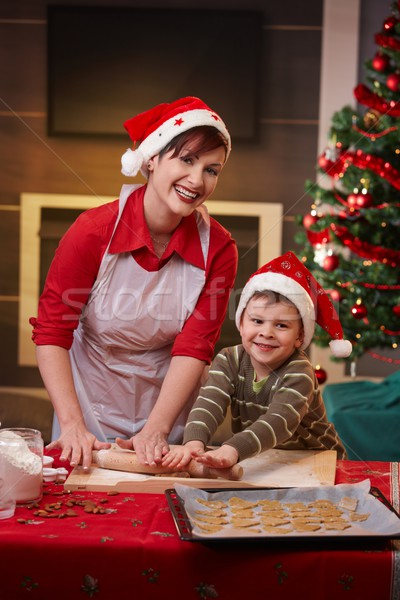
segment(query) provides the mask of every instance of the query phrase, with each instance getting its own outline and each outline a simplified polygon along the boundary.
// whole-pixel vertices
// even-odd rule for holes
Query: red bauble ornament
[[[400,74],[396,73],[392,73],[387,77],[386,81],[386,85],[391,91],[395,92],[399,91],[400,83]]]
[[[400,317],[400,305],[396,305],[392,307],[392,311],[393,313],[396,317]]]
[[[335,302],[340,302],[340,301],[342,298],[340,291],[339,291],[335,289],[331,289],[333,290],[328,290],[327,292],[330,296],[332,301]]]
[[[387,55],[384,55],[379,53],[377,54],[376,54],[372,61],[372,65],[375,70],[381,72],[385,71],[388,68],[390,61]]]
[[[351,308],[351,312],[353,316],[353,317],[360,320],[366,317],[368,312],[366,306],[362,304],[357,304],[357,303]]]
[[[389,31],[395,27],[398,21],[397,21],[396,17],[392,16],[390,17],[389,17],[384,21],[383,26],[385,31]]]
[[[321,367],[317,366],[314,370],[315,372],[316,378],[318,382],[320,385],[326,382],[327,378],[327,372],[323,369]]]
[[[350,208],[367,208],[373,205],[374,199],[372,195],[368,193],[350,193],[347,198],[347,203]]]
[[[357,206],[361,208],[366,208],[371,207],[374,203],[374,199],[372,195],[368,193],[363,194],[363,193],[357,195],[356,202]]]
[[[335,270],[338,266],[339,264],[339,260],[338,256],[334,255],[329,255],[324,258],[323,263],[323,268],[327,271],[331,271]]]
[[[334,163],[325,156],[325,154],[323,154],[319,157],[318,162],[318,164],[321,169],[325,171],[327,171],[332,167]]]
[[[349,207],[353,207],[357,206],[357,202],[358,194],[354,193],[350,193],[347,198],[347,203]]]
[[[303,225],[307,230],[319,220],[317,216],[316,215],[308,214],[304,216],[303,221]]]

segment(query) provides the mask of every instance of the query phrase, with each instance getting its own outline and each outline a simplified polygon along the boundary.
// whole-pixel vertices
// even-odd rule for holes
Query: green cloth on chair
[[[389,376],[381,382],[357,381],[348,383],[328,384],[323,390],[323,396],[328,418],[334,424],[351,460],[400,461],[400,370]]]

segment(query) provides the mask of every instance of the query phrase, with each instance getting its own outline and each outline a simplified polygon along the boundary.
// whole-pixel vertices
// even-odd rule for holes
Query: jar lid
[[[53,464],[54,460],[54,458],[53,457],[44,455],[42,461],[43,459],[43,467],[47,468],[51,468]]]

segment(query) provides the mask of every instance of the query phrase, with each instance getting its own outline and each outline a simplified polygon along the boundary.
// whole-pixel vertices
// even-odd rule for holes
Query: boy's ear
[[[303,328],[302,328],[299,333],[298,337],[295,342],[295,346],[296,348],[300,348],[302,345],[304,341],[304,332]]]

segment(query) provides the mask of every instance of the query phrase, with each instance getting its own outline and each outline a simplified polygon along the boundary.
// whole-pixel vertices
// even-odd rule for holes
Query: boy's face
[[[240,331],[244,348],[249,355],[258,380],[267,376],[275,369],[282,365],[303,342],[303,330],[301,318],[294,305],[272,301],[267,297],[252,297],[243,312]]]

